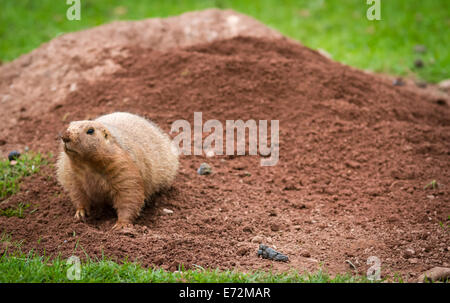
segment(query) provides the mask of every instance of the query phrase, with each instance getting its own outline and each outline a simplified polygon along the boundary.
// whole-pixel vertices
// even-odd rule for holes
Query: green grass
[[[15,194],[19,189],[19,184],[23,177],[39,172],[41,166],[46,164],[47,160],[39,153],[24,153],[17,159],[15,164],[7,159],[3,160],[0,160],[0,201],[11,195]],[[51,157],[51,153],[47,156]]]
[[[336,60],[353,66],[378,72],[417,77],[432,82],[450,78],[450,53],[448,49],[450,42],[450,0],[419,1],[401,0],[381,1],[381,21],[370,21],[365,17],[368,6],[365,0],[263,0],[259,1],[243,0],[186,0],[182,1],[170,0],[159,1],[137,0],[130,1],[110,0],[82,0],[81,21],[68,21],[65,15],[68,7],[63,0],[3,0],[0,11],[0,60],[8,61],[30,51],[45,42],[63,33],[92,27],[115,20],[134,20],[152,17],[165,17],[179,14],[188,11],[213,7],[230,8],[249,15],[314,49],[320,48],[326,50]],[[425,45],[428,51],[424,54],[417,54],[412,50],[416,44]],[[414,68],[413,60],[421,58],[426,65],[421,69]]]
[[[174,272],[164,270],[160,268],[145,268],[137,262],[131,262],[126,259],[117,263],[106,257],[91,259],[84,249],[76,245],[73,256],[80,256],[80,279],[69,279],[68,273],[75,277],[74,262],[67,262],[70,260],[57,256],[52,258],[44,255],[39,255],[33,251],[26,253],[22,252],[22,247],[24,240],[18,241],[13,241],[11,235],[2,232],[0,238],[0,283],[71,283],[75,282],[88,283],[218,283],[372,283],[368,279],[362,276],[353,276],[349,274],[339,274],[335,276],[329,275],[326,271],[321,269],[313,273],[300,273],[293,270],[281,273],[259,270],[248,272],[241,272],[234,270],[204,269],[197,265],[195,269],[185,270],[183,266]]]
[[[160,268],[145,268],[138,263],[125,260],[118,263],[106,257],[91,259],[83,248],[77,245],[74,251],[74,256],[80,256],[77,252],[81,253],[83,257],[80,261],[80,279],[69,279],[68,272],[74,277],[75,271],[74,262],[69,262],[60,256],[52,258],[47,256],[39,255],[32,251],[26,254],[22,252],[23,241],[13,241],[11,236],[3,232],[0,237],[0,283],[69,283],[74,282],[95,283],[116,283],[121,282],[144,283],[255,283],[364,283],[371,282],[364,277],[354,276],[347,274],[332,276],[322,269],[314,273],[299,273],[294,271],[279,273],[264,271],[240,272],[233,270],[204,269],[198,265],[196,269],[185,270],[183,266],[174,272],[167,271]]]
[[[24,218],[25,216],[25,212],[23,212],[31,206],[31,204],[29,204],[19,203],[16,207],[12,207],[4,209],[0,209],[0,216],[13,217]]]
[[[190,269],[173,272],[155,268],[145,268],[134,262],[125,261],[119,264],[106,258],[81,262],[80,271],[80,280],[69,280],[67,273],[74,273],[74,263],[68,263],[66,259],[59,257],[52,259],[48,257],[39,256],[31,252],[27,254],[9,255],[5,253],[0,257],[0,283],[49,283],[88,282],[115,283],[120,282],[149,283],[226,283],[230,282],[237,283],[340,283],[371,282],[362,277],[353,277],[347,274],[332,277],[325,272],[320,270],[313,274],[300,274],[296,272],[277,273],[257,271],[247,273],[232,271]]]

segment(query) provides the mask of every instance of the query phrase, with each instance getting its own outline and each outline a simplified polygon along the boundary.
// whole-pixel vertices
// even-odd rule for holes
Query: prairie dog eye
[[[92,134],[94,133],[94,128],[89,128],[86,133],[87,134],[91,135]]]

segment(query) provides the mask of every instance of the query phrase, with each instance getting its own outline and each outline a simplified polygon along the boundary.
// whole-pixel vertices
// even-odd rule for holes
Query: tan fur
[[[115,229],[131,224],[139,214],[147,198],[156,192],[170,186],[177,172],[178,166],[178,155],[169,137],[155,125],[142,117],[128,113],[118,112],[102,116],[92,121],[79,121],[71,122],[67,130],[62,136],[62,151],[57,162],[57,176],[59,181],[68,192],[76,210],[75,218],[82,219],[89,214],[92,205],[111,202],[118,215],[118,220]],[[95,129],[92,134],[86,134],[89,128]]]

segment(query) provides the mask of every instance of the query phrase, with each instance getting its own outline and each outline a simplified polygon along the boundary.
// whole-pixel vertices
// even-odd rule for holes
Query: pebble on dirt
[[[166,214],[173,214],[173,211],[169,209],[164,208],[162,211]]]
[[[280,230],[281,228],[279,224],[275,223],[273,223],[272,225],[271,223],[270,229],[274,232],[276,232]]]
[[[208,175],[212,173],[212,169],[211,169],[210,165],[209,165],[206,163],[202,163],[198,169],[197,172],[200,175]]]
[[[21,155],[20,152],[19,152],[15,150],[14,150],[10,152],[8,156],[9,161],[12,161],[18,159],[20,156]]]
[[[257,256],[261,256],[262,258],[267,259],[278,261],[286,262],[289,261],[289,258],[285,255],[265,245],[261,244],[260,245],[257,254]]]
[[[450,79],[445,79],[447,80],[444,80],[438,83],[438,88],[441,90],[445,91],[449,91],[450,89]]]
[[[397,78],[393,81],[393,85],[396,86],[401,86],[405,85],[405,84],[402,78]]]
[[[254,237],[251,239],[251,242],[256,243],[261,243],[263,241],[263,237],[258,235]]]
[[[403,254],[404,258],[408,259],[413,257],[415,255],[415,251],[414,250],[409,248],[410,249],[406,249]]]

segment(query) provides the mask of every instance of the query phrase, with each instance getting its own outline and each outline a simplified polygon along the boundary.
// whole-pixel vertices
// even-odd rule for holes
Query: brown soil
[[[249,270],[253,269],[314,271],[322,266],[333,274],[347,272],[366,274],[368,256],[378,256],[382,263],[382,277],[399,272],[408,280],[415,280],[421,272],[435,266],[449,267],[449,231],[438,223],[449,224],[450,140],[449,99],[423,93],[420,89],[408,86],[396,87],[391,82],[329,60],[318,53],[286,39],[238,37],[199,45],[155,51],[135,44],[124,48],[121,53],[105,52],[99,60],[116,66],[115,71],[94,79],[79,79],[68,95],[44,109],[25,105],[10,111],[6,103],[0,103],[0,108],[14,123],[3,120],[0,138],[2,152],[29,146],[32,150],[57,153],[58,147],[57,134],[72,120],[91,118],[115,111],[127,111],[147,116],[168,132],[173,121],[184,118],[193,124],[193,112],[202,111],[204,120],[217,119],[224,123],[228,119],[280,120],[280,160],[275,167],[261,167],[257,156],[214,157],[182,156],[180,171],[172,190],[154,197],[137,221],[134,233],[120,234],[109,231],[116,219],[112,209],[100,209],[85,223],[74,223],[74,210],[68,197],[56,182],[53,167],[45,167],[40,174],[25,179],[19,193],[0,204],[2,208],[29,201],[39,209],[23,219],[0,217],[0,229],[11,234],[14,240],[24,240],[23,249],[54,255],[71,256],[78,242],[77,256],[84,257],[81,247],[92,257],[104,255],[117,259],[139,260],[143,265],[175,270],[180,263],[189,269],[197,265],[213,268]],[[290,262],[284,263],[257,258],[256,254],[260,241],[289,256]],[[199,176],[196,171],[202,161],[213,166],[213,175]],[[435,179],[439,182],[437,189],[423,187]],[[164,208],[173,210],[173,215],[163,212]],[[347,260],[356,266],[356,271],[348,266]],[[91,70],[97,62],[82,68]]]

